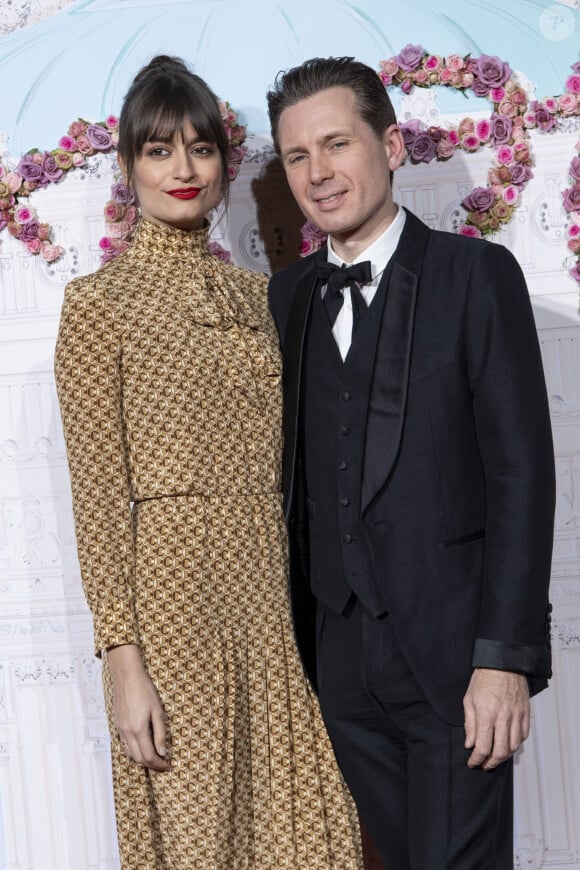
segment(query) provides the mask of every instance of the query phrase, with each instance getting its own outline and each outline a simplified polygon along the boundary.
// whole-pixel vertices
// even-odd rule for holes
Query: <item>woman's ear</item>
[[[128,175],[127,168],[124,159],[117,153],[117,157],[116,155],[117,162],[122,174],[123,181],[126,186],[130,186],[130,181]]]

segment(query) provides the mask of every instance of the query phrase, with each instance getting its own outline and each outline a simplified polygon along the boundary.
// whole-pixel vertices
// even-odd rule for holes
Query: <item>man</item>
[[[547,399],[532,312],[522,273],[512,255],[502,246],[431,230],[392,200],[392,174],[404,160],[404,144],[387,93],[373,70],[349,58],[311,59],[279,77],[268,97],[272,134],[293,193],[305,216],[329,235],[327,247],[273,276],[269,295],[284,354],[285,437],[284,490],[290,536],[291,588],[297,635],[306,668],[317,687],[324,717],[346,780],[388,870],[506,870],[513,866],[512,756],[529,732],[529,694],[544,687],[550,674],[549,606],[548,599],[554,504],[554,468]],[[311,619],[311,592],[316,613]]]

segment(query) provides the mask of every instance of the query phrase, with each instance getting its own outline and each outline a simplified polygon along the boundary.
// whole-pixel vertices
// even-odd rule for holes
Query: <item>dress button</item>
[[[352,541],[353,540],[351,535],[347,533],[347,534],[344,535],[343,539],[345,543],[350,544]]]
[[[349,498],[345,497],[346,498],[342,498],[340,501],[341,506],[346,507],[350,506],[350,502]]]
[[[348,463],[344,460],[339,462],[338,467],[340,470],[344,470],[347,469],[348,465]]]
[[[342,425],[344,426],[340,426],[339,431],[341,435],[348,435],[350,431],[349,427]]]
[[[351,398],[351,393],[348,391],[344,391],[342,394],[342,399],[345,401],[349,401]]]

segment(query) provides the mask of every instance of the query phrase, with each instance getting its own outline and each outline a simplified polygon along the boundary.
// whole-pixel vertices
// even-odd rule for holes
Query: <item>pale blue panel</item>
[[[498,54],[538,84],[538,96],[560,93],[571,63],[577,60],[580,41],[580,13],[567,6],[538,0],[511,0],[501,3],[478,0],[438,0],[437,4],[408,0],[404,4],[378,0],[339,3],[334,0],[295,0],[291,3],[227,0],[87,0],[43,22],[0,38],[0,78],[1,86],[0,129],[10,134],[9,149],[16,155],[34,146],[52,148],[77,113],[96,120],[118,111],[125,91],[136,70],[156,52],[176,53],[189,61],[217,92],[241,110],[253,133],[268,132],[264,95],[276,72],[314,55],[354,55],[374,67],[409,42],[419,43],[435,53]],[[487,107],[476,100],[469,101],[443,91],[438,102],[444,111]]]

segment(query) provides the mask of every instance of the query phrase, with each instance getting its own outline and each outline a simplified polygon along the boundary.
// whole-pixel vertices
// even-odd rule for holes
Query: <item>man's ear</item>
[[[385,131],[383,135],[383,141],[388,160],[389,167],[392,172],[399,168],[404,161],[406,156],[406,149],[402,134],[397,124],[391,124]]]

